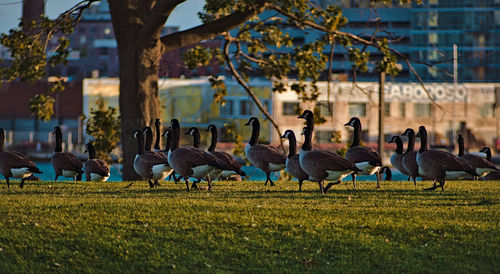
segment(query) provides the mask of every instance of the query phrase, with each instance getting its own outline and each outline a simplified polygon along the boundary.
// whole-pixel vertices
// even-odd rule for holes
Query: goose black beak
[[[243,125],[248,126],[250,125],[250,121],[249,121],[245,124]]]
[[[190,135],[188,130],[187,132],[186,130],[185,135]]]
[[[343,125],[345,126],[352,126],[348,123],[347,123],[345,124]]]
[[[297,117],[299,119],[305,119],[305,118],[302,114]]]
[[[420,138],[421,136],[419,131],[415,136],[415,137]]]
[[[389,143],[393,143],[393,140],[392,139],[387,142]]]
[[[285,133],[282,137],[281,135],[281,138],[286,138]]]

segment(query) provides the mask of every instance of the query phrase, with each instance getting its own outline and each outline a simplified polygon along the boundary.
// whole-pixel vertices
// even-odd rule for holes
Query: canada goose
[[[407,175],[409,175],[402,163],[403,153],[403,144],[401,138],[398,136],[393,136],[389,142],[390,143],[396,143],[396,148],[395,152],[391,155],[390,160],[392,166],[399,170],[402,174]]]
[[[160,141],[161,129],[160,130],[161,124],[160,119],[156,118],[158,119],[155,119],[155,135],[156,137],[154,147],[154,151],[161,151]]]
[[[312,130],[306,126],[303,130],[303,134],[305,138],[302,148],[299,154],[299,160],[300,166],[309,176],[309,180],[318,182],[320,190],[323,194],[329,190],[331,186],[341,183],[342,179],[352,173],[362,171],[356,167],[354,163],[332,152],[320,150],[312,150]],[[329,183],[325,188],[323,185],[324,180],[329,181],[333,181],[336,183]]]
[[[371,148],[360,145],[361,133],[362,128],[360,120],[356,117],[352,117],[349,122],[344,125],[354,127],[353,139],[352,143],[350,147],[346,153],[346,158],[355,164],[361,171],[357,173],[361,175],[371,175],[376,174],[377,178],[377,188],[380,188],[379,171],[382,166],[382,160],[378,152]],[[356,173],[351,173],[354,187],[356,186]]]
[[[166,156],[167,154],[167,161],[168,159],[168,153],[171,147],[172,136],[172,132],[170,128],[166,128],[162,135],[162,136],[166,138],[165,147],[165,149],[161,152],[164,153]],[[175,171],[172,169],[170,174],[167,177],[168,180],[171,180],[173,178],[175,183],[178,183],[181,178],[180,176],[175,176]]]
[[[479,174],[479,177],[483,177],[487,175],[489,173],[494,171],[498,171],[498,168],[492,163],[486,159],[482,157],[475,155],[470,154],[464,155],[464,138],[459,133],[458,138],[459,151],[458,156],[474,168],[477,174]]]
[[[484,180],[500,180],[500,171],[494,171],[489,173],[485,176],[481,178]],[[492,162],[492,156],[491,151],[489,147],[483,147],[480,151],[480,153],[484,153],[486,157],[486,159],[490,162]]]
[[[418,172],[417,155],[417,151],[414,150],[415,140],[415,133],[413,129],[411,128],[407,128],[403,134],[404,137],[405,135],[408,139],[407,149],[405,153],[403,154],[402,159],[402,163],[404,168],[407,172],[409,176],[413,179],[414,184],[416,187],[416,178],[420,176]]]
[[[36,166],[34,162],[27,157],[20,153],[16,152],[3,152],[4,145],[5,133],[3,128],[0,128],[0,171],[5,178],[8,188],[10,188],[10,183],[9,178],[22,178],[19,187],[23,189],[25,180],[29,180],[30,177],[35,173],[41,174],[42,173]]]
[[[84,172],[86,177],[86,181],[93,181],[106,182],[110,175],[110,170],[108,164],[104,161],[100,159],[95,159],[95,149],[91,142],[85,145],[85,152],[88,152],[89,158],[84,164]]]
[[[145,126],[143,130],[143,132],[145,135],[145,152],[143,152],[147,154],[150,153],[155,154],[166,159],[168,162],[167,155],[160,150],[156,150],[152,151],[151,148],[153,137],[152,131],[151,127],[147,126]],[[154,185],[156,186],[160,186],[159,180],[160,181],[162,181],[170,174],[171,170],[170,168],[169,171],[164,173],[165,177],[157,177],[161,175],[154,176],[159,178],[154,180]]]
[[[74,178],[75,181],[80,181],[83,173],[83,164],[74,154],[67,152],[62,152],[62,132],[59,126],[55,126],[53,133],[55,136],[55,151],[51,159],[51,162],[55,172],[55,180],[56,182],[59,176]]]
[[[150,188],[154,188],[156,181],[157,181],[165,178],[171,170],[167,159],[164,155],[160,153],[148,152],[145,151],[143,130],[136,130],[133,135],[135,139],[136,138],[138,146],[138,151],[134,160],[133,165],[134,171],[149,183]],[[155,183],[152,183],[154,179]]]
[[[247,158],[251,164],[265,172],[266,176],[265,186],[269,180],[271,186],[274,186],[274,182],[271,180],[270,176],[271,172],[283,170],[286,166],[286,156],[276,148],[268,145],[264,145],[258,144],[258,140],[260,132],[260,123],[257,117],[251,117],[245,126],[252,126],[252,133],[251,137],[249,141],[245,147],[245,153]]]
[[[245,172],[241,169],[242,165],[237,161],[228,153],[221,151],[215,151],[217,143],[218,135],[217,129],[215,125],[212,124],[208,126],[207,131],[211,132],[211,142],[209,147],[207,151],[218,159],[220,165],[224,167],[223,171],[219,169],[213,171],[209,174],[211,178],[215,179],[216,178],[222,177],[226,178],[233,175],[237,174],[241,176],[246,176]],[[216,173],[220,170],[219,174]]]
[[[179,148],[180,134],[180,126],[177,119],[172,119],[171,123],[172,133],[172,139],[171,148],[168,153],[168,161],[170,165],[176,173],[184,178],[186,185],[187,191],[189,191],[189,177],[196,178],[198,183],[202,178],[206,178],[210,171],[216,168],[222,168],[217,162],[216,158],[212,155],[199,149],[191,147],[185,147]],[[207,178],[208,182],[208,190],[211,191],[211,178]],[[196,183],[194,181],[192,187],[196,187]]]
[[[299,180],[299,190],[300,192],[304,180],[309,180],[309,175],[301,168],[299,158],[299,154],[296,153],[296,136],[292,130],[286,130],[282,137],[283,138],[288,138],[289,142],[289,151],[288,155],[286,159],[286,171],[292,175]]]
[[[422,176],[434,180],[434,185],[426,190],[433,190],[439,187],[444,191],[445,180],[465,177],[468,174],[475,176],[479,176],[472,167],[463,161],[460,160],[452,154],[441,150],[428,150],[427,145],[427,132],[424,126],[420,126],[416,137],[419,137],[421,141],[421,146],[417,154],[418,173]],[[435,182],[440,182],[438,187]]]
[[[391,181],[392,179],[392,173],[391,169],[387,166],[383,166],[380,170],[380,174],[385,174],[385,178],[384,181]]]

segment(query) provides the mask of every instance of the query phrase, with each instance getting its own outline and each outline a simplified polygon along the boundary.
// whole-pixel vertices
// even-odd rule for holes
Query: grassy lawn
[[[424,182],[415,188],[410,182],[396,182],[384,183],[381,189],[375,189],[375,182],[359,182],[357,190],[348,182],[333,187],[327,195],[319,195],[316,184],[305,182],[302,193],[295,192],[298,188],[296,182],[280,182],[274,187],[265,187],[262,182],[215,182],[213,192],[199,191],[186,192],[183,184],[164,182],[159,189],[149,190],[146,182],[135,182],[130,188],[123,188],[127,183],[48,182],[27,184],[21,191],[16,183],[9,190],[3,181],[0,187],[0,272],[118,272],[167,271],[184,272],[191,271],[214,272],[293,272],[300,271],[327,272],[500,272],[500,182],[448,182],[444,193],[439,190],[431,192],[420,190],[432,183]]]

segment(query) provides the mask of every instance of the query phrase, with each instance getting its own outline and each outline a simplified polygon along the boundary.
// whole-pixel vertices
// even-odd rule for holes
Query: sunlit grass
[[[135,182],[130,188],[124,188],[128,183],[45,182],[28,184],[21,191],[16,184],[8,190],[4,182],[0,188],[0,272],[77,271],[91,272],[188,271],[257,271],[274,272],[279,271],[394,272],[497,272],[500,268],[500,182],[471,182],[447,182],[445,191],[423,192],[422,188],[430,186],[431,182],[420,182],[416,188],[410,182],[392,182],[384,184],[381,189],[375,189],[375,182],[359,182],[357,190],[348,182],[333,187],[327,195],[321,195],[316,184],[305,182],[302,193],[297,192],[297,182],[278,182],[276,187],[265,187],[262,182],[216,182],[211,193],[200,190],[187,193],[184,185],[165,181],[160,188],[149,190],[146,182]]]

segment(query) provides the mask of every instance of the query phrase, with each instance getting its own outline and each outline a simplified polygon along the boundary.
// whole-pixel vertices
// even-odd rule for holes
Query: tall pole
[[[385,75],[386,77],[385,72],[381,71],[379,77],[379,114],[378,112],[379,117],[378,122],[379,120],[378,127],[379,132],[378,147],[378,151],[380,156],[384,155],[383,154],[384,148],[384,111],[385,113],[384,108],[385,107],[384,100],[384,95]]]
[[[456,136],[456,130],[455,126],[456,122],[456,105],[457,85],[457,45],[453,43],[453,84],[454,92],[452,106],[452,138],[451,143],[454,144]]]

